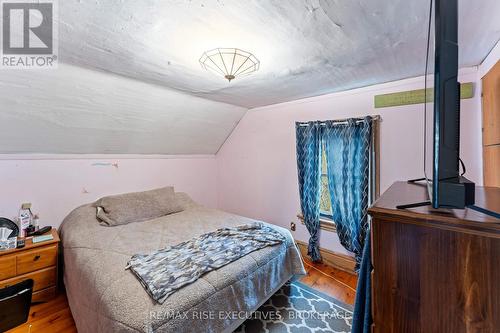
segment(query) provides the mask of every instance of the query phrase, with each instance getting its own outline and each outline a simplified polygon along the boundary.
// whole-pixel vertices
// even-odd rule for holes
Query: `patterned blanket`
[[[127,266],[134,273],[151,297],[161,305],[172,293],[184,286],[193,283],[201,276],[206,273],[226,265],[252,252],[265,247],[279,244],[285,242],[285,237],[273,229],[260,223],[254,223],[231,228],[223,228],[200,236],[174,246],[165,248],[146,255],[142,254],[133,255]]]

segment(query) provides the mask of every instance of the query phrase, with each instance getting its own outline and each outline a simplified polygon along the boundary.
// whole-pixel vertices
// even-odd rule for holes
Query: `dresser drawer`
[[[52,286],[54,287],[49,287],[36,292],[33,292],[32,297],[32,303],[39,302],[44,302],[48,301],[52,299],[56,296],[57,292],[57,290],[56,286]]]
[[[6,256],[4,257],[0,257],[0,280],[6,279],[12,277],[16,275],[16,257],[14,256]]]
[[[30,279],[34,279],[34,285],[33,290],[34,292],[40,290],[50,287],[55,286],[56,282],[57,271],[56,267],[52,267],[44,269],[32,273],[26,274],[9,279],[0,281],[0,288],[11,286],[24,280]]]
[[[18,275],[39,270],[39,269],[56,265],[57,257],[57,246],[51,246],[39,248],[24,252],[16,256],[16,260],[17,272]]]

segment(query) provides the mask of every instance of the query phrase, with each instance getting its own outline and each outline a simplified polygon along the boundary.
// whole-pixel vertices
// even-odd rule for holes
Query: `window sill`
[[[320,228],[323,230],[331,232],[336,232],[336,226],[334,221],[330,219],[324,217],[320,217]],[[304,219],[302,214],[298,214],[297,216],[301,222],[301,224],[304,224]]]

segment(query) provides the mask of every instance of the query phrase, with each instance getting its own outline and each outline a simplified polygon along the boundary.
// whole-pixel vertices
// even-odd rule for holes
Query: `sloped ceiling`
[[[59,69],[36,71],[2,70],[0,77],[0,153],[129,153],[158,154],[214,154],[249,108],[415,76],[423,74],[428,0],[285,0],[170,0],[59,0]],[[500,0],[460,0],[460,63],[461,67],[478,65],[500,38]],[[261,62],[261,69],[253,75],[229,82],[201,69],[198,60],[203,52],[217,47],[237,47],[254,53]]]
[[[139,1],[65,0],[60,2],[60,44],[62,60],[71,64],[104,70],[159,84],[195,95],[249,108],[415,76],[423,74],[429,0],[199,0],[143,0]],[[460,0],[460,66],[479,65],[500,37],[500,0]],[[253,53],[262,61],[259,73],[230,83],[201,69],[198,60],[203,52],[217,47],[237,47]]]
[[[60,64],[58,70],[14,70],[3,72],[0,81],[0,153],[17,153],[132,154],[214,154],[246,111],[245,108],[192,96],[158,86],[135,80],[69,65]]]

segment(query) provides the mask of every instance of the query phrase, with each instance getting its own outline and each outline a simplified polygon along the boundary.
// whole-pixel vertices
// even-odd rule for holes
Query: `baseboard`
[[[322,258],[323,263],[355,275],[355,258],[329,250],[328,249],[320,248],[320,251]],[[302,256],[307,257],[307,251],[308,243],[297,240],[295,240],[301,252]]]

